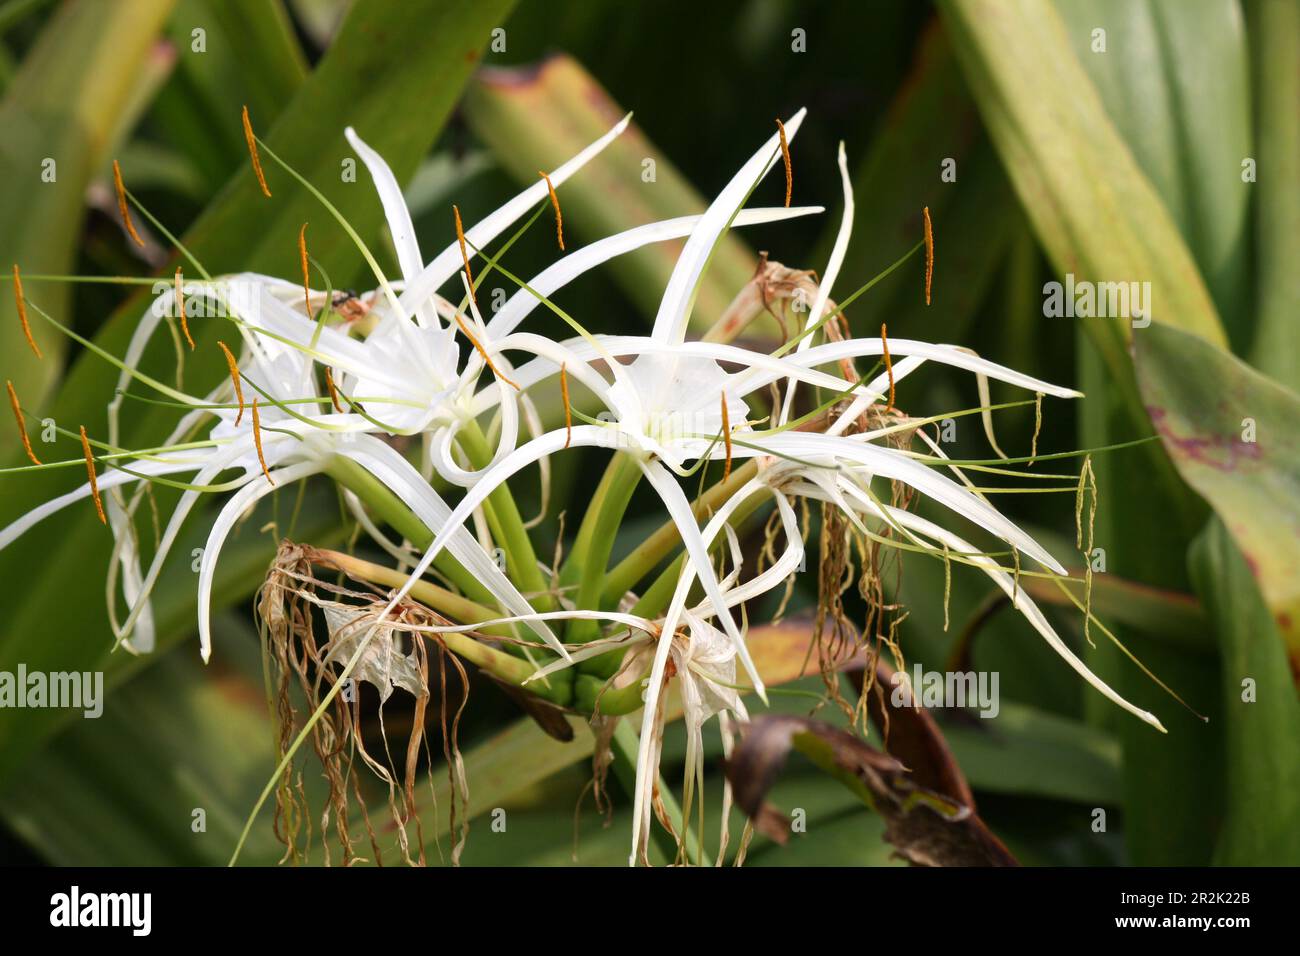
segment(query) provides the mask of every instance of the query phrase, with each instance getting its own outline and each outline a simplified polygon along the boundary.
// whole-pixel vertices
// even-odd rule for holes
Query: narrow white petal
[[[780,136],[775,132],[741,168],[713,201],[692,231],[670,277],[655,320],[652,336],[657,342],[675,344],[683,341],[688,314],[699,280],[716,244],[742,205],[751,188],[767,174],[780,156]],[[785,125],[787,140],[793,140],[807,111],[801,108]]]
[[[632,228],[592,243],[558,260],[528,282],[528,286],[539,295],[549,298],[556,291],[587,271],[613,258],[652,243],[681,238],[690,234],[702,217],[697,215],[675,218]],[[488,330],[498,337],[511,333],[526,316],[542,303],[529,289],[519,289],[488,323]],[[822,206],[785,208],[777,207],[742,210],[732,225],[738,227],[769,223],[823,212]]]
[[[201,657],[206,664],[211,654],[211,592],[217,561],[230,531],[248,508],[283,484],[288,484],[321,470],[320,462],[304,462],[271,472],[275,485],[264,480],[251,482],[237,491],[219,512],[211,529],[200,559],[197,607]]]
[[[467,242],[479,248],[490,242],[548,195],[547,183],[540,179],[465,232]],[[400,298],[401,307],[408,312],[435,292],[463,266],[458,242],[452,242],[441,252],[410,282]],[[630,121],[630,113],[609,131],[571,159],[549,173],[551,182],[557,188],[598,154],[615,138],[624,131]]]

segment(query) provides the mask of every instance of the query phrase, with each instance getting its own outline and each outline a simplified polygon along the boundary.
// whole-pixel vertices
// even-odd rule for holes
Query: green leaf
[[[1120,806],[1122,799],[1119,744],[1113,737],[1088,725],[1003,699],[996,718],[966,722],[946,721],[943,725],[944,735],[971,786],[978,791],[1044,797],[1096,806]]]
[[[1227,760],[1224,784],[1227,792],[1227,813],[1218,837],[1215,864],[1293,866],[1300,864],[1300,767],[1300,704],[1286,654],[1270,609],[1262,600],[1255,573],[1227,532],[1221,519],[1213,519],[1192,550],[1191,565],[1196,584],[1214,617],[1223,659],[1223,706]]]
[[[1074,50],[1095,85],[1111,121],[1162,200],[1193,254],[1235,344],[1242,345],[1249,339],[1248,204],[1254,185],[1243,181],[1242,162],[1252,155],[1250,80],[1245,27],[1238,0],[1056,0]],[[1106,30],[1106,52],[1093,52],[1093,30]]]
[[[281,0],[180,0],[168,27],[179,61],[175,80],[161,96],[155,110],[160,124],[203,174],[213,190],[220,187],[239,164],[247,161],[246,146],[239,126],[211,120],[227,116],[232,103],[244,104],[264,123],[270,123],[290,101],[307,76],[306,61]]]
[[[1226,346],[1226,337],[1202,277],[1173,220],[1106,113],[1100,96],[1072,51],[1066,27],[1050,4],[1027,0],[940,0],[939,6],[987,128],[1032,225],[1058,273],[1093,282],[1149,281],[1154,321],[1175,324],[1219,346]],[[1127,320],[1081,319],[1097,344],[1132,422],[1146,422],[1123,345],[1131,331]]]
[[[126,5],[83,0],[62,6],[52,17],[8,87],[0,111],[0,204],[5,210],[5,228],[0,235],[0,264],[7,275],[15,262],[27,274],[70,272],[84,214],[86,186],[100,171],[125,113],[135,94],[149,54],[173,0],[144,0]],[[23,404],[37,408],[58,376],[66,343],[34,316],[33,335],[46,358],[38,361],[26,345],[20,326],[10,282],[5,281],[0,301],[0,354],[6,356],[4,376],[12,380]],[[24,289],[56,317],[65,318],[70,296],[68,287],[28,282]]]
[[[1256,0],[1249,6],[1257,95],[1256,137],[1259,169],[1256,242],[1258,315],[1252,358],[1254,366],[1294,390],[1300,390],[1300,292],[1300,176],[1300,5],[1286,0]]]
[[[349,182],[341,175],[343,159],[352,157],[341,132],[349,122],[387,159],[400,180],[411,174],[439,131],[491,30],[509,12],[510,0],[457,0],[431,9],[391,0],[353,6],[334,44],[269,132],[260,130],[272,148],[321,189],[363,235],[375,235],[383,213],[365,174]],[[103,576],[110,548],[109,536],[85,509],[72,509],[51,519],[0,555],[0,573],[20,597],[10,603],[0,636],[0,668],[10,669],[20,660],[39,670],[85,670],[101,659],[111,643],[103,608]],[[342,230],[333,226],[314,198],[271,165],[267,167],[273,198],[263,198],[250,168],[244,167],[186,235],[186,244],[213,274],[247,269],[293,277],[297,268],[296,235],[303,221],[312,221],[311,252],[340,284],[359,271],[359,256]],[[75,365],[51,413],[60,423],[85,423],[91,434],[99,434],[118,373],[93,356],[84,356]],[[0,512],[6,521],[74,485],[78,476],[70,472],[8,479]],[[215,340],[231,328],[221,319],[189,323],[199,347],[186,366],[187,381],[215,383],[227,373]],[[35,735],[20,731],[15,711],[0,712],[0,781],[40,742]],[[148,407],[123,426],[123,443],[136,446],[163,436],[174,416],[168,409]],[[121,355],[145,302],[134,298],[112,318],[97,342],[108,351]],[[176,370],[170,343],[161,342],[149,354],[143,368],[166,380]],[[227,115],[214,120],[238,129],[240,104],[230,103]],[[398,37],[406,44],[402,58],[391,54]],[[65,441],[57,454],[79,454]],[[189,565],[189,554],[174,554],[172,560]]]
[[[1250,566],[1294,664],[1300,672],[1300,440],[1295,429],[1300,417],[1300,397],[1235,358],[1187,334],[1154,325],[1135,337],[1135,359],[1139,380],[1161,439],[1182,476],[1217,512]]]
[[[626,113],[576,60],[559,54],[530,69],[484,69],[468,89],[465,112],[476,134],[487,143],[504,168],[521,183],[536,183],[539,170],[553,168],[605,132]],[[708,204],[636,126],[631,126],[576,178],[558,189],[569,244],[575,236],[590,241],[651,221],[702,213]],[[690,327],[698,332],[707,330],[737,292],[754,274],[757,260],[738,236],[729,233],[718,248],[703,279]],[[648,316],[653,316],[684,240],[657,243],[611,261],[609,268],[628,294]],[[653,163],[654,180],[646,181],[646,161]]]

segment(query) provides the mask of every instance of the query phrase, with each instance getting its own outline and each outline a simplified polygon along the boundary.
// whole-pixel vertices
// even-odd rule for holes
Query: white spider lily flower
[[[201,652],[205,662],[211,654],[210,593],[221,546],[239,518],[257,501],[279,487],[326,470],[337,455],[353,460],[408,504],[430,531],[443,531],[449,538],[447,550],[509,610],[520,615],[532,614],[532,608],[480,544],[459,524],[453,527],[446,523],[452,510],[401,455],[370,432],[374,426],[360,414],[334,412],[316,391],[310,359],[299,348],[252,332],[246,333],[247,354],[240,366],[241,380],[268,401],[259,404],[260,430],[254,431],[251,412],[230,407],[201,407],[209,403],[189,400],[196,407],[185,415],[172,441],[206,415],[216,416],[208,444],[141,456],[128,471],[116,466],[100,477],[99,488],[106,492],[142,479],[193,473],[192,486],[184,490],[162,534],[149,572],[141,577],[136,553],[125,554],[132,614],[116,631],[122,640],[149,611],[148,598],[183,523],[204,492],[236,490],[216,516],[200,561],[198,588],[198,621]],[[89,482],[30,511],[0,531],[1,549],[43,518],[92,494]],[[559,642],[544,621],[531,625],[544,640],[563,653]],[[289,332],[294,329],[272,310],[271,323]],[[214,485],[220,475],[231,470],[243,472],[238,477]],[[227,382],[209,398],[228,397],[232,387]]]

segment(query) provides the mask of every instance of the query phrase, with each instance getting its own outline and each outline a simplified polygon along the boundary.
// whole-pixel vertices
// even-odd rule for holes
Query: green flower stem
[[[433,534],[399,497],[356,462],[342,456],[336,456],[325,470],[327,474],[356,494],[365,502],[386,522],[417,547],[424,548],[432,544]],[[438,571],[455,584],[472,600],[485,605],[495,605],[496,600],[488,589],[445,550],[432,562]]]
[[[574,691],[576,706],[585,710],[610,715],[631,713],[641,706],[640,679],[625,688],[603,690],[609,677],[613,676],[621,665],[625,651],[614,650],[579,664],[580,673],[575,683]],[[682,554],[663,570],[634,606],[629,613],[652,619],[657,618],[665,612],[676,588],[686,555]],[[735,510],[732,522],[737,529],[758,511],[767,499],[759,495],[753,495]],[[725,539],[720,538],[714,542],[711,551],[718,551],[725,545]]]
[[[607,603],[603,594],[608,563],[614,541],[631,497],[641,478],[641,470],[634,455],[616,453],[610,462],[594,495],[588,505],[570,559],[564,570],[574,569],[573,574],[577,579],[578,589],[575,601],[578,608],[596,610],[617,605],[617,599]],[[571,643],[586,643],[600,636],[600,623],[590,620],[573,620],[567,630],[567,641]],[[564,577],[562,572],[561,583],[567,584]]]
[[[508,568],[512,577],[536,609],[543,612],[556,610],[557,605],[539,565],[531,541],[510,491],[504,484],[489,494],[487,501],[491,507],[486,511],[495,538],[505,551]],[[467,422],[456,435],[458,443],[475,468],[484,468],[490,463],[493,453],[476,422]]]
[[[611,739],[612,771],[630,796],[635,793],[638,745],[638,736],[627,720],[620,720]],[[661,775],[657,783],[658,797],[668,818],[677,832],[684,833],[681,808]],[[678,849],[676,839],[661,826],[655,825],[652,821],[650,837],[658,844],[668,860],[676,860]],[[697,852],[690,854],[691,862],[701,866],[712,866],[712,860],[702,847],[702,835],[697,834]]]
[[[652,571],[681,541],[680,534],[674,522],[670,521],[664,524],[605,575],[604,600],[612,607],[642,579]],[[744,465],[734,470],[727,480],[714,485],[693,504],[693,512],[698,520],[707,515],[731,498],[738,490],[757,475],[757,462],[752,459]]]

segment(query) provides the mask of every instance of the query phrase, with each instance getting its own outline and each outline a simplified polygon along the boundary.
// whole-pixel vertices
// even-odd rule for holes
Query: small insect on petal
[[[453,204],[454,224],[469,287],[471,299],[476,303],[473,277],[467,252],[467,248],[460,214],[457,206]],[[456,321],[460,321],[458,316]]]
[[[106,525],[107,521],[98,487],[97,478],[92,451],[84,426],[80,426],[80,437],[86,462],[90,487],[97,514],[101,523]]]
[[[185,310],[185,304],[182,274],[182,269],[178,266],[175,273],[175,296],[181,328],[191,350],[195,349],[195,343],[189,330]]]
[[[557,194],[550,178],[546,172],[539,170],[538,173],[545,181],[548,188],[549,196],[555,213],[556,219],[557,239],[560,251],[564,251],[565,247],[563,235],[563,222],[561,210]]]
[[[566,436],[565,449],[570,447],[572,427],[572,417],[567,376],[566,364],[562,363],[560,371],[560,381],[562,398],[564,406],[566,427]]]
[[[113,171],[119,210],[124,225],[129,235],[139,247],[144,247],[145,243],[138,233],[134,225],[130,214],[123,180],[118,162],[115,158],[113,162]]]
[[[38,359],[42,358],[42,354],[32,335],[29,323],[21,280],[19,266],[15,263],[13,267],[14,293],[19,318],[24,336],[28,344]]]
[[[887,333],[886,325],[882,323],[881,332],[883,359],[887,371],[889,384],[889,393],[887,410],[893,410],[895,399],[895,382],[891,359],[888,346]]]
[[[243,130],[255,174],[263,193],[268,199],[272,195],[267,184],[257,148],[256,141],[251,124],[246,104],[242,110],[242,122]]]
[[[784,207],[790,208],[792,196],[792,166],[786,130],[779,117],[776,121],[778,128],[781,149],[785,172],[786,184]]]
[[[934,262],[934,246],[932,225],[930,213],[927,205],[923,210],[925,249],[926,249],[925,298],[927,306],[931,301],[931,290]]]
[[[336,412],[343,413],[344,409],[339,399],[339,395],[330,369],[326,366],[325,371],[325,380],[330,395],[331,401]]]
[[[7,380],[6,385],[11,406],[15,416],[24,450],[31,461],[37,465],[42,464],[34,454],[26,428],[19,401],[11,381]]]
[[[306,316],[311,317],[312,313],[310,302],[310,284],[309,265],[305,234],[308,225],[305,221],[301,227],[298,239],[298,247],[302,276]]]
[[[732,466],[732,443],[730,423],[725,391],[721,395],[721,406],[722,428],[726,454],[723,479],[724,483],[730,477]]]
[[[261,429],[258,405],[258,400],[255,396],[252,403],[252,426],[256,451],[263,473],[270,484],[275,485],[271,477],[265,460],[261,436]]]
[[[236,359],[224,342],[217,341],[226,359],[236,397],[239,404],[239,409],[235,423],[237,427],[241,420],[245,405],[240,376]]]

